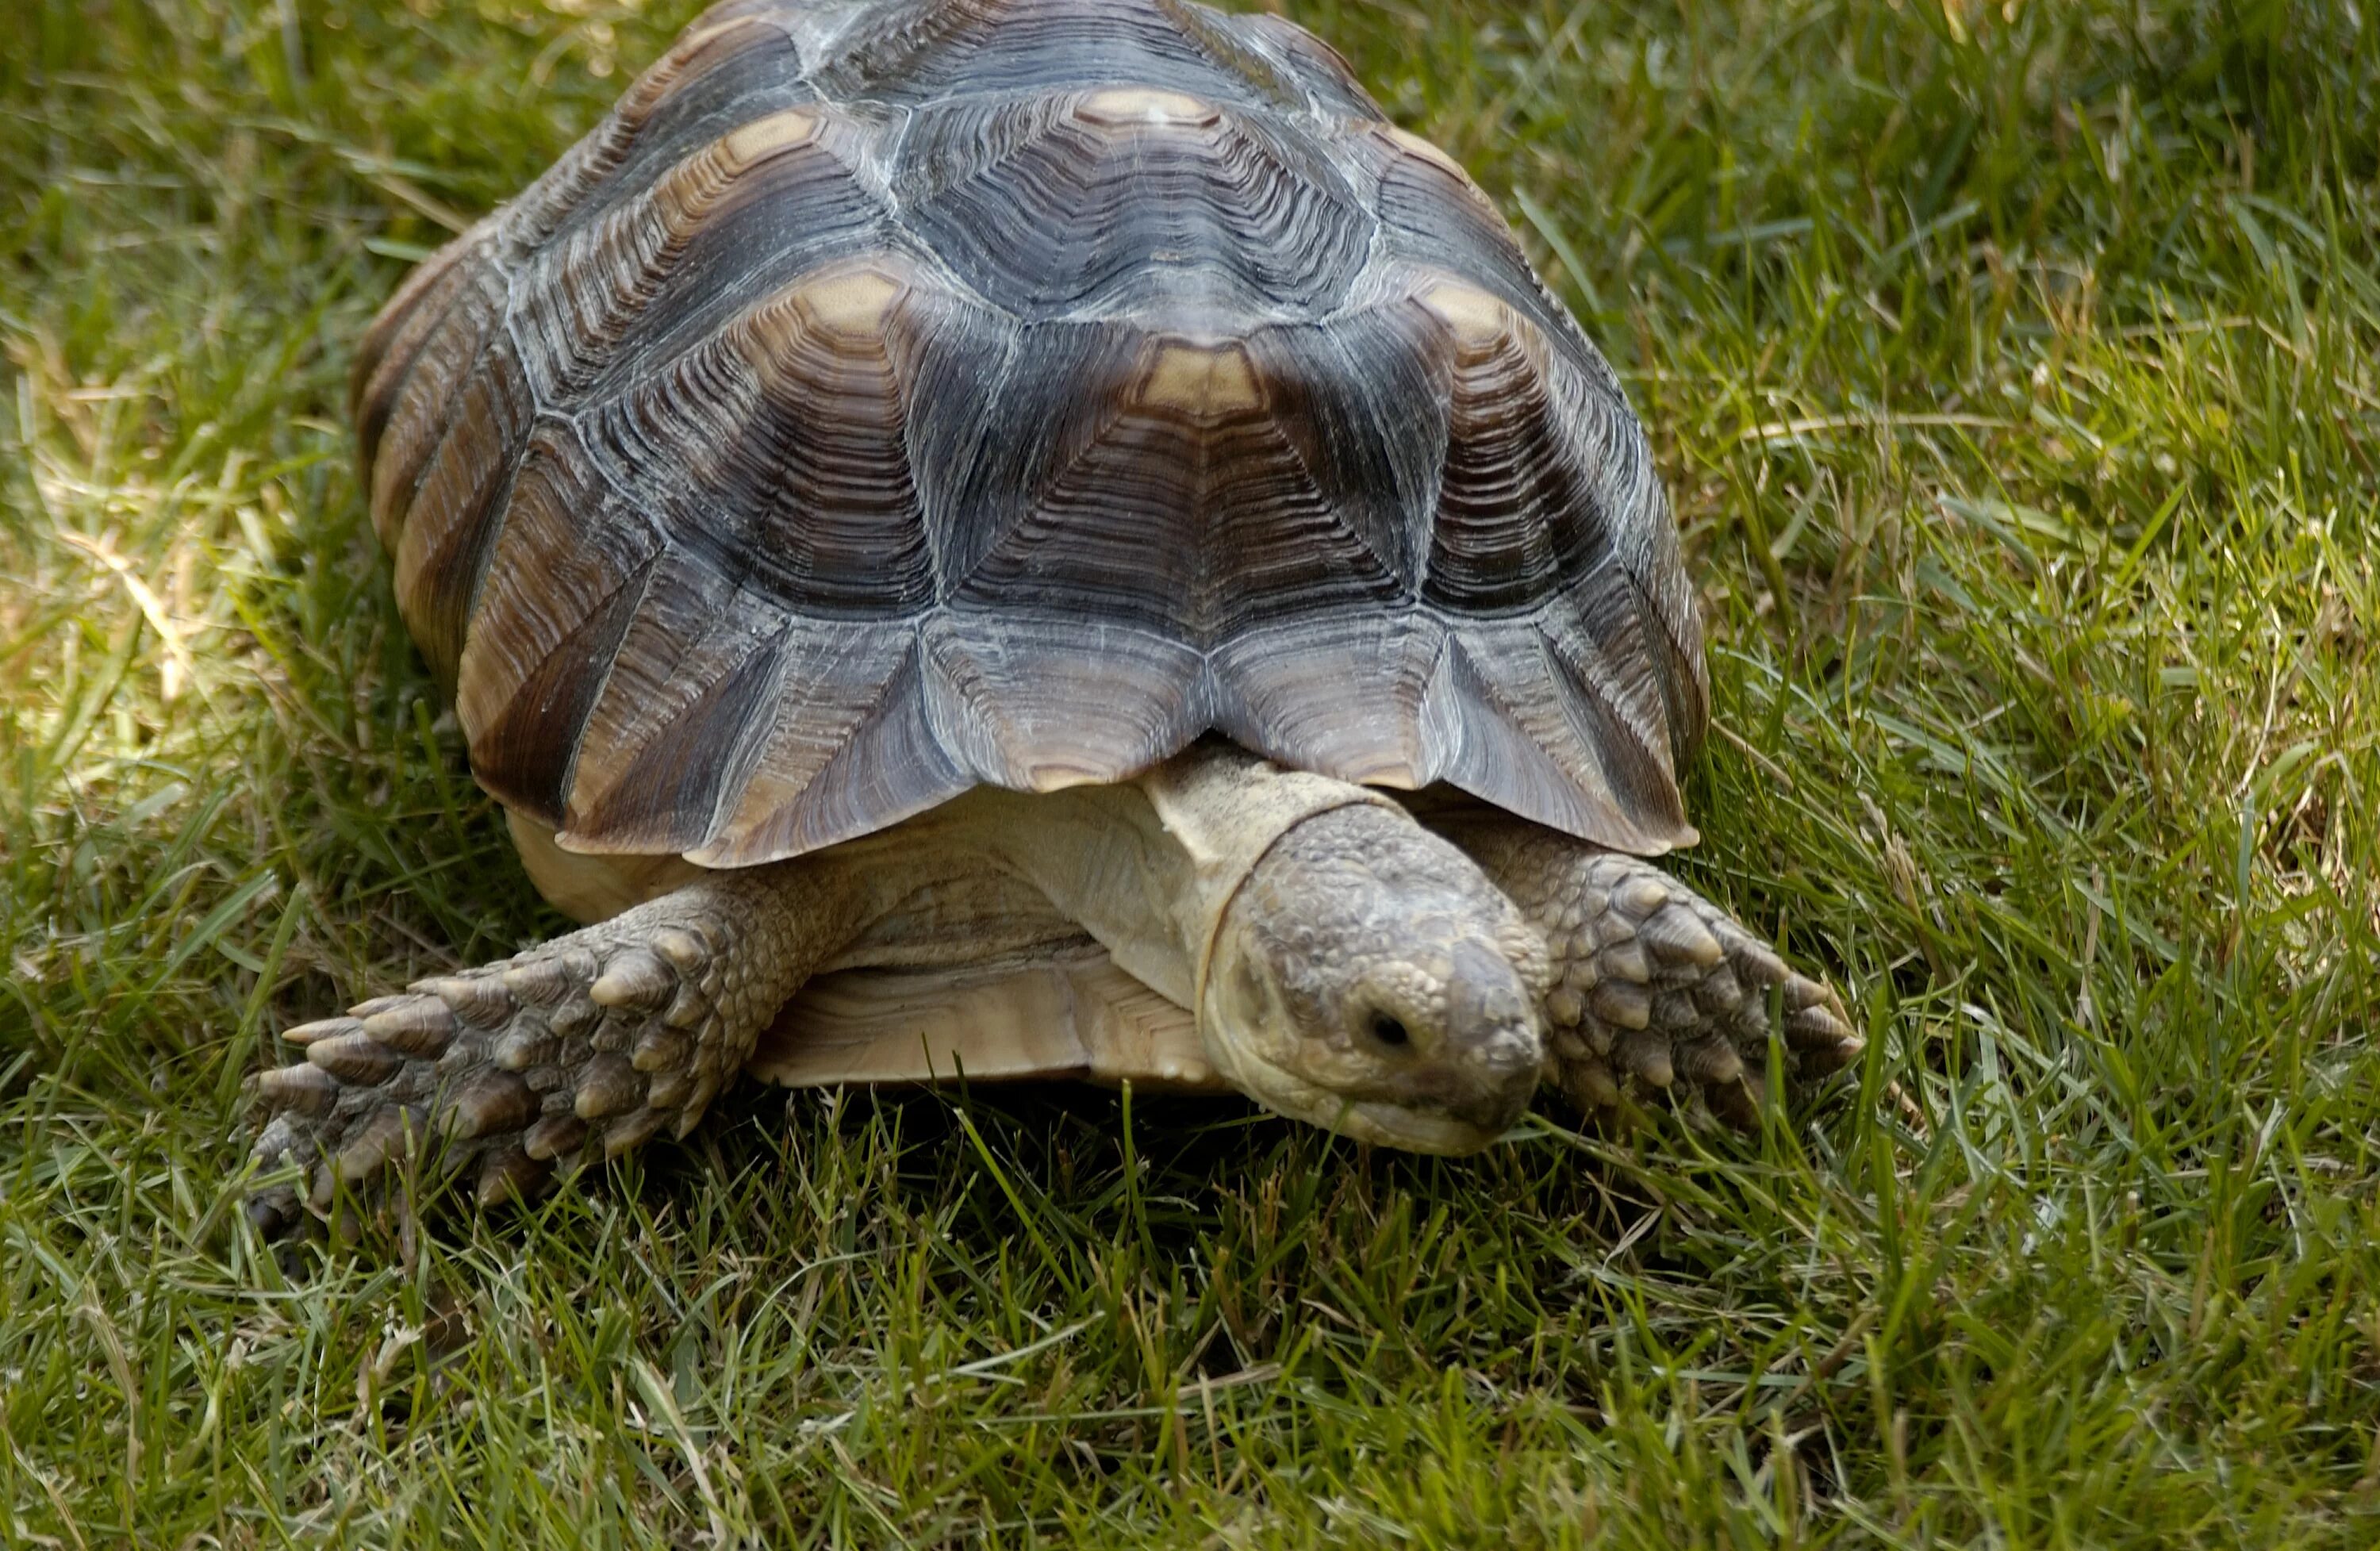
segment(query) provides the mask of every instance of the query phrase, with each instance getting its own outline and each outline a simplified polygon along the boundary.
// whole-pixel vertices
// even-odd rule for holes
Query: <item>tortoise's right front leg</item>
[[[1802,1075],[1819,1076],[1845,1066],[1863,1048],[1834,989],[1794,970],[1730,915],[1643,858],[1603,850],[1510,816],[1458,816],[1439,827],[1472,855],[1547,938],[1553,961],[1552,987],[1542,1008],[1551,1075],[1572,1103],[1588,1114],[1618,1106],[1623,1079],[1656,1091],[1682,1085],[1731,1124],[1754,1125],[1769,1045],[1771,991],[1781,1006],[1783,1054]]]
[[[304,1061],[260,1074],[254,1093],[269,1119],[253,1149],[261,1167],[295,1161],[306,1166],[306,1198],[289,1186],[258,1194],[250,1212],[268,1231],[289,1228],[304,1209],[326,1209],[339,1181],[360,1186],[408,1157],[442,1179],[473,1169],[482,1202],[536,1194],[558,1169],[595,1156],[614,1157],[669,1126],[682,1136],[743,1065],[760,1032],[818,964],[854,937],[864,917],[848,888],[812,863],[795,862],[713,875],[601,923],[478,969],[430,980],[285,1035],[304,1050]]]

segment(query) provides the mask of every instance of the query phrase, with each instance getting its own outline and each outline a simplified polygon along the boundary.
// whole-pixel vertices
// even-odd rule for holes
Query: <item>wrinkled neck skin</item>
[[[1108,950],[1120,967],[1184,1008],[1196,1011],[1222,921],[1245,881],[1282,836],[1310,818],[1353,805],[1394,807],[1388,799],[1358,786],[1269,766],[1233,748],[1201,746],[1125,785],[1079,787],[1031,795],[983,790],[961,801],[979,805],[973,842],[1004,868],[1030,880]]]
[[[1195,1013],[1208,1059],[1243,1092],[1282,1113],[1366,1140],[1426,1153],[1467,1153],[1487,1145],[1516,1121],[1536,1087],[1544,1058],[1536,1012],[1548,976],[1544,942],[1464,854],[1423,829],[1388,797],[1351,783],[1273,767],[1235,749],[1207,745],[1128,784],[1033,795],[980,793],[971,839],[1002,866],[1028,878],[1105,947],[1122,969]]]

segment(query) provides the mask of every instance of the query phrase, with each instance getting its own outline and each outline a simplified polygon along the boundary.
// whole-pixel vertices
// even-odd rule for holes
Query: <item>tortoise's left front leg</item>
[[[270,1232],[328,1206],[339,1183],[363,1188],[407,1160],[436,1179],[472,1173],[481,1201],[537,1194],[555,1171],[587,1157],[615,1156],[668,1127],[682,1135],[744,1065],[759,1034],[818,964],[846,943],[867,919],[863,893],[847,876],[808,859],[707,877],[607,920],[488,965],[423,982],[284,1035],[304,1049],[300,1062],[259,1074],[254,1093],[268,1119],[253,1148],[259,1165],[303,1164],[306,1194],[280,1186],[252,1198],[251,1214]]]
[[[1542,1010],[1551,1077],[1573,1104],[1587,1113],[1618,1106],[1623,1079],[1658,1090],[1683,1083],[1700,1090],[1713,1112],[1738,1125],[1755,1124],[1768,1048],[1770,991],[1777,988],[1783,1014],[1782,1044],[1801,1074],[1815,1076],[1840,1069],[1863,1048],[1833,988],[1795,971],[1735,919],[1645,859],[1602,850],[1545,828],[1509,817],[1464,815],[1442,826],[1546,936],[1553,962],[1552,985]]]

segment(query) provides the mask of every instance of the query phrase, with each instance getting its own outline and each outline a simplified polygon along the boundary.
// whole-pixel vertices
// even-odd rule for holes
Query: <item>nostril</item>
[[[1402,1048],[1410,1043],[1410,1034],[1404,1024],[1395,1017],[1385,1012],[1375,1012],[1368,1026],[1373,1036],[1381,1045]]]

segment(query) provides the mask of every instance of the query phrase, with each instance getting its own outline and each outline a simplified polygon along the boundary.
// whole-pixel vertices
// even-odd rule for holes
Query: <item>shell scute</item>
[[[578,756],[583,724],[623,636],[644,605],[651,572],[666,545],[651,525],[600,480],[575,432],[545,425],[534,431],[510,489],[457,667],[455,702],[476,775],[486,787],[528,814],[559,816]]]
[[[458,393],[501,324],[505,296],[504,278],[493,266],[468,253],[453,267],[451,283],[433,285],[414,297],[390,331],[376,370],[358,385],[359,420],[374,429],[365,481],[377,531],[384,545],[393,545],[407,516],[419,475],[435,452],[455,410]]]
[[[1372,223],[1329,158],[1305,140],[1180,91],[1110,87],[1075,96],[977,104],[922,114],[903,144],[904,224],[987,301],[1027,321],[1205,309],[1258,317],[1317,316],[1337,306],[1366,257]]]
[[[929,104],[960,96],[1018,97],[1123,84],[1154,84],[1205,98],[1270,105],[1270,82],[1255,79],[1190,38],[1172,17],[1189,8],[1158,0],[888,0],[881,4],[833,6],[788,22],[812,61],[809,79],[827,96],[905,106]]]
[[[1158,0],[1156,9],[1199,50],[1256,88],[1271,104],[1287,110],[1305,109],[1325,117],[1379,118],[1379,110],[1354,78],[1342,56],[1313,34],[1281,18],[1258,13],[1224,19],[1205,6],[1175,0]]]
[[[763,298],[715,334],[581,416],[592,454],[685,551],[787,612],[823,617],[907,616],[935,596],[932,553],[907,448],[906,357],[917,347],[914,333],[894,318],[910,295],[895,264],[864,259],[816,272]]]
[[[403,522],[394,547],[396,588],[415,639],[440,678],[453,680],[468,632],[474,594],[501,516],[509,472],[521,457],[536,409],[534,394],[507,339],[493,341],[455,400],[446,427],[417,480],[406,510],[418,513]]]
[[[799,272],[832,257],[881,247],[885,212],[854,176],[846,154],[837,155],[840,126],[817,108],[786,108],[728,131],[674,164],[648,187],[624,197],[597,218],[575,224],[524,265],[512,321],[542,400],[564,409],[606,392],[605,372],[626,357],[630,372],[642,369],[655,342],[678,335],[689,316],[732,303],[773,274]],[[754,253],[771,256],[762,273],[755,273]]]
[[[714,8],[677,39],[662,56],[638,77],[603,120],[501,213],[501,233],[507,247],[517,255],[538,249],[573,223],[597,214],[623,193],[638,188],[650,174],[742,123],[817,99],[801,74],[800,55],[769,6],[729,6]]]
[[[954,761],[930,721],[921,641],[912,628],[882,624],[835,628],[796,625],[782,644],[777,693],[768,714],[756,720],[734,764],[732,785],[710,821],[680,831],[700,836],[676,848],[702,866],[741,866],[799,853],[876,830],[944,801],[975,784],[975,776]],[[606,834],[600,848],[617,849]]]

